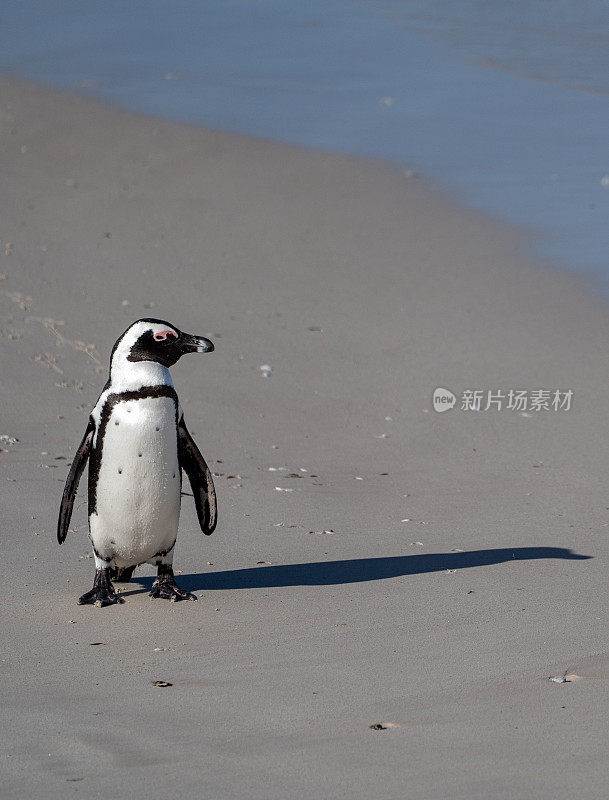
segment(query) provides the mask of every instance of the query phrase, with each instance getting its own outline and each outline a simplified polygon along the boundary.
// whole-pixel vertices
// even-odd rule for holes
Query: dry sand
[[[1,431],[20,441],[1,445],[3,509],[2,798],[212,798],[216,800],[335,800],[598,798],[608,791],[609,671],[606,601],[609,517],[606,489],[609,349],[607,309],[578,278],[525,261],[522,235],[451,204],[434,189],[394,167],[229,135],[129,114],[86,100],[3,77],[0,81],[1,179],[0,321],[2,356]],[[216,473],[221,523],[210,540],[199,533],[190,497],[185,499],[175,565],[199,602],[172,604],[148,598],[152,569],[140,568],[122,606],[102,610],[75,604],[92,582],[83,485],[68,542],[60,548],[55,541],[56,515],[67,468],[105,378],[110,347],[123,329],[137,317],[153,315],[215,340],[214,355],[184,358],[172,371],[189,427]],[[431,393],[436,388],[572,388],[575,398],[570,412],[432,412]],[[559,685],[547,677],[565,673],[584,676]],[[384,731],[369,728],[377,722],[396,723]]]

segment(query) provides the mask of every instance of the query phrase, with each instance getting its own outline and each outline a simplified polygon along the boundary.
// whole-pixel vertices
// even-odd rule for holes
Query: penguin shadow
[[[181,587],[191,592],[199,590],[232,590],[297,586],[325,586],[365,582],[397,577],[456,569],[482,567],[512,561],[543,559],[587,560],[593,556],[575,554],[570,549],[554,547],[520,547],[511,548],[484,549],[475,551],[381,557],[267,566],[212,572],[176,575],[177,580]],[[134,577],[133,581],[149,589],[154,577]],[[142,590],[123,593],[136,593]]]

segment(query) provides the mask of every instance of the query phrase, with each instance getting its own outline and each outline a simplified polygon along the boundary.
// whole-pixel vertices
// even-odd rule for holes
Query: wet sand
[[[1,166],[0,330],[2,351],[1,418],[2,450],[3,554],[2,757],[5,798],[198,796],[227,800],[459,798],[598,798],[606,791],[607,691],[607,449],[602,441],[609,407],[606,389],[608,311],[579,278],[525,260],[523,235],[452,204],[419,178],[389,165],[308,151],[117,111],[86,99],[2,77],[0,84]],[[83,481],[68,541],[60,548],[55,541],[56,516],[66,471],[106,377],[109,348],[131,320],[156,316],[216,342],[214,355],[185,358],[171,370],[190,429],[217,476],[220,526],[209,540],[198,531],[191,498],[185,497],[175,565],[199,602],[171,604],[147,597],[153,570],[143,567],[123,590],[125,604],[102,610],[75,604],[93,582]],[[573,389],[571,411],[433,412],[431,396],[437,386],[453,389]],[[580,676],[562,684],[547,679],[562,674]]]

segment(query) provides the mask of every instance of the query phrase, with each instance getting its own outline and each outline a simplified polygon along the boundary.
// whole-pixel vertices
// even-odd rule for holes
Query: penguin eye
[[[175,337],[177,340],[178,334],[173,331],[169,330],[164,330],[166,331],[158,332],[153,335],[154,340],[158,342],[167,340],[168,335]]]

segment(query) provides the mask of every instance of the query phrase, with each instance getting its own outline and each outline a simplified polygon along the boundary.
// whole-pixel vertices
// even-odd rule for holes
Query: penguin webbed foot
[[[182,600],[197,601],[196,596],[188,592],[177,585],[172,568],[164,565],[159,565],[158,570],[158,574],[151,588],[150,597],[155,598],[167,599],[174,603]]]
[[[116,593],[110,579],[110,567],[96,569],[94,584],[93,588],[81,596],[78,601],[78,604],[92,604],[98,607],[103,607],[115,604],[123,603],[125,600]]]

